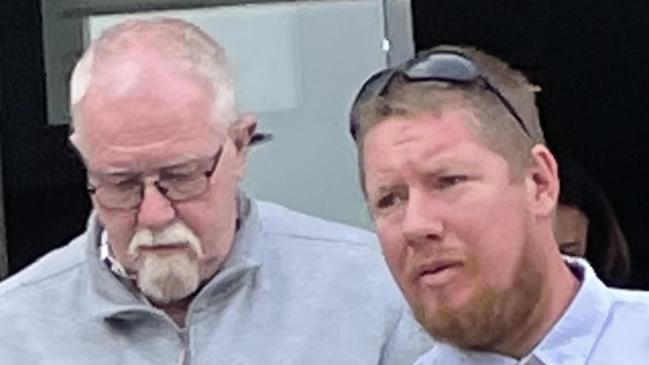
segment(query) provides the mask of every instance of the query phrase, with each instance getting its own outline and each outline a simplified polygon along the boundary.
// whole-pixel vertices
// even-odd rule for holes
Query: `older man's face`
[[[486,148],[468,126],[474,115],[467,110],[457,108],[445,110],[438,118],[431,115],[410,119],[394,117],[372,127],[365,137],[364,164],[368,204],[373,215],[382,247],[391,271],[424,327],[434,336],[462,347],[475,348],[492,348],[508,334],[509,326],[520,324],[530,313],[541,292],[541,265],[535,244],[529,232],[532,224],[530,206],[532,199],[525,183],[512,180],[507,162],[499,155]]]
[[[182,179],[187,168],[198,161],[208,167],[218,149],[223,147],[220,160],[205,192],[187,201],[171,202],[151,183],[147,184],[141,204],[133,209],[110,209],[93,199],[100,220],[105,227],[113,254],[126,268],[136,274],[139,287],[154,300],[166,302],[180,299],[194,292],[201,281],[213,275],[230,251],[235,228],[236,210],[236,190],[245,162],[244,154],[233,143],[228,130],[213,114],[214,91],[207,79],[182,70],[162,59],[142,54],[137,62],[110,61],[95,70],[93,82],[78,111],[78,123],[73,140],[81,152],[88,166],[90,183],[95,186],[128,184],[143,178],[153,181],[163,177]]]

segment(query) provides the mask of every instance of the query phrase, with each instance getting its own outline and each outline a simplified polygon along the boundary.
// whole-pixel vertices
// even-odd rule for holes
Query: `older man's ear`
[[[238,120],[230,126],[228,132],[233,142],[236,149],[235,153],[236,153],[235,172],[241,180],[245,172],[245,167],[249,148],[257,127],[257,116],[251,113],[245,113],[247,114],[242,114]]]

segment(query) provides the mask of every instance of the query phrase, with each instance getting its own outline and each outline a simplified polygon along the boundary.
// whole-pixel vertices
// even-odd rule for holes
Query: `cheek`
[[[496,288],[503,288],[509,286],[513,281],[514,271],[521,259],[523,250],[526,244],[525,228],[527,224],[524,212],[512,208],[516,205],[511,205],[504,201],[491,207],[477,205],[455,217],[453,225],[450,230],[456,237],[463,250],[467,256],[472,267],[469,272],[478,277],[489,285]]]
[[[403,262],[402,258],[405,253],[406,247],[405,241],[396,227],[388,224],[377,221],[376,224],[377,230],[377,234],[379,238],[384,256],[389,267],[394,276],[398,278],[399,274],[403,271]]]
[[[127,213],[122,213],[106,212],[100,208],[96,209],[100,221],[107,232],[109,241],[113,252],[122,263],[127,261],[126,253],[128,244],[132,236],[135,232],[135,214]]]
[[[213,205],[208,202],[190,202],[177,206],[177,220],[181,222],[191,229],[191,230],[201,241],[204,250],[208,251],[210,239],[214,239],[214,232],[218,230],[221,222],[218,217],[218,211]]]
[[[223,184],[215,184],[207,195],[202,200],[192,201],[177,205],[178,219],[188,226],[198,237],[202,243],[203,249],[208,257],[222,256],[228,248],[233,239],[237,213],[236,198],[236,189],[227,186]]]

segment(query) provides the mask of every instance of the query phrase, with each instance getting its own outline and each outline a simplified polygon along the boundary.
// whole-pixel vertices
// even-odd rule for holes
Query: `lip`
[[[458,260],[435,260],[435,261],[419,266],[415,273],[416,273],[415,281],[425,285],[435,287],[444,285],[448,283],[453,279],[463,266],[463,262]]]
[[[164,255],[165,254],[171,254],[179,250],[183,250],[189,247],[187,244],[173,243],[175,244],[166,244],[150,246],[142,246],[138,247],[139,251],[147,253],[151,253]]]

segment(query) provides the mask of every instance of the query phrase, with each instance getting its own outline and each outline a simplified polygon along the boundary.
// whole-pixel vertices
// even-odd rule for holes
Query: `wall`
[[[307,1],[299,7],[290,32],[295,62],[299,66],[293,82],[293,100],[278,111],[266,106],[260,108],[261,131],[274,133],[275,139],[270,143],[257,147],[252,153],[245,187],[258,197],[280,202],[290,207],[331,219],[367,227],[370,225],[358,185],[353,144],[347,133],[347,109],[358,86],[371,72],[386,65],[386,55],[383,50],[381,2],[373,0],[335,2],[331,9],[318,6],[321,1]],[[45,63],[39,2],[34,0],[11,0],[1,4],[11,7],[12,17],[3,17],[2,44],[10,49],[1,60],[0,68],[12,70],[2,84],[8,86],[8,96],[2,105],[7,111],[2,120],[2,152],[4,169],[8,247],[11,271],[15,272],[46,252],[65,243],[83,230],[89,209],[83,169],[67,141],[67,125],[57,125],[63,118],[55,118],[48,125],[46,95],[47,81]],[[409,33],[400,32],[406,38],[398,43],[400,53],[413,51]],[[73,17],[86,14],[90,9],[78,6],[56,16]],[[78,57],[78,51],[66,44],[61,60]],[[257,82],[248,85],[271,85],[264,91],[268,96],[275,92],[272,82]],[[236,61],[235,67],[249,67],[244,61],[255,58],[255,53]],[[57,49],[56,43],[67,39],[57,34],[47,49]],[[408,1],[398,0],[401,17],[408,5]],[[243,106],[258,112],[254,103]],[[402,59],[404,55],[394,54],[394,60]],[[65,0],[61,4],[82,3]],[[256,39],[244,39],[240,42],[254,42]],[[79,32],[71,38],[78,40]],[[117,3],[106,5],[106,10]],[[399,34],[393,27],[390,31]]]

